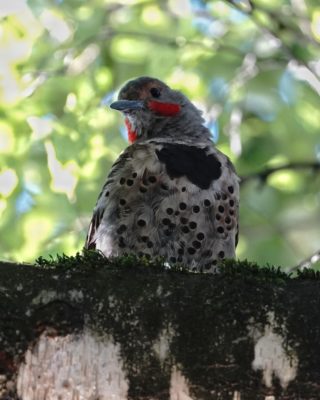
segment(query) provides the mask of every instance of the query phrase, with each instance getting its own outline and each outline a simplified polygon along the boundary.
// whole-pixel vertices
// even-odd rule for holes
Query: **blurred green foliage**
[[[93,0],[86,2],[79,0],[16,0],[11,2],[0,1],[0,258],[29,261],[41,255],[60,253],[73,254],[82,247],[95,201],[112,162],[126,145],[120,116],[107,107],[123,82],[135,76],[146,75],[158,77],[190,97],[203,111],[219,148],[233,158],[240,176],[290,161],[320,160],[320,114],[319,105],[320,83],[320,7],[317,0],[232,0],[226,1],[176,0],[161,1],[135,0]],[[285,266],[294,265],[320,248],[320,173],[308,171],[282,171],[271,175],[265,185],[256,180],[243,184],[241,194],[241,235],[237,257]]]

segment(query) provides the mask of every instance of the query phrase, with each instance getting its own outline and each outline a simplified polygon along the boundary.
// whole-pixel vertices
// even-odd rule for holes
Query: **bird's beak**
[[[143,109],[144,107],[144,102],[141,100],[121,100],[113,102],[110,106],[110,108],[118,110],[124,112],[134,110]]]

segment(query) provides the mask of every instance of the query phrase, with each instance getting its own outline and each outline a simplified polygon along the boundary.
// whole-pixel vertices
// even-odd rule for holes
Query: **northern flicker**
[[[131,253],[147,257],[162,256],[170,263],[181,263],[194,271],[213,271],[222,259],[235,257],[238,231],[239,180],[231,161],[222,153],[215,148],[200,112],[182,93],[171,89],[157,78],[141,77],[127,83],[120,91],[118,98],[110,107],[123,113],[131,145],[124,150],[113,165],[97,201],[87,236],[85,247],[89,249],[96,249],[108,256],[117,256]]]

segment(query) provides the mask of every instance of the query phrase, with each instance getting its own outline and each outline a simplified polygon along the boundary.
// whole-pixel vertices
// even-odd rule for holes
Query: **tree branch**
[[[293,272],[300,271],[306,268],[311,268],[312,266],[313,265],[320,261],[320,250],[318,250],[309,257],[304,260],[297,265],[288,269],[287,272],[291,273]]]
[[[263,183],[265,183],[268,177],[273,174],[279,171],[286,170],[311,170],[314,172],[320,171],[320,162],[314,161],[312,162],[306,161],[304,162],[293,162],[274,167],[267,168],[259,172],[254,173],[241,177],[241,184],[247,183],[248,181],[256,179]]]
[[[318,355],[320,351],[320,337],[318,304],[320,300],[320,277],[302,273],[293,279],[276,268],[260,266],[246,262],[226,262],[219,274],[198,274],[166,269],[161,261],[138,259],[132,256],[109,259],[91,251],[70,257],[58,256],[56,260],[39,258],[36,266],[0,263],[0,399],[125,399],[240,399],[267,398],[308,400],[319,398]]]
[[[244,7],[244,3],[233,0],[226,0],[224,1],[241,12],[251,17],[251,19],[260,30],[267,33],[280,41],[282,52],[287,60],[294,60],[299,65],[307,69],[314,79],[319,83],[319,80],[313,69],[306,60],[298,56],[297,51],[293,51],[294,43],[299,44],[302,48],[306,42],[316,47],[317,43],[310,33],[304,33],[310,30],[309,24],[307,29],[297,29],[291,24],[286,23],[291,20],[287,18],[281,18],[281,13],[277,13],[269,10],[261,5],[258,6],[249,0]],[[278,28],[273,29],[260,21],[255,12],[257,10],[264,12],[271,20],[277,22]],[[281,34],[283,29],[293,34],[295,38],[290,45],[286,43]],[[318,91],[311,83],[311,87],[318,93]],[[300,24],[302,17],[298,17]]]

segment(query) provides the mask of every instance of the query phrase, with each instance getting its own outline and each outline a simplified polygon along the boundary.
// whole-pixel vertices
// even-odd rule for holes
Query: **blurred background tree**
[[[71,254],[82,248],[94,203],[112,162],[127,144],[121,116],[107,107],[124,81],[140,75],[155,76],[185,93],[203,110],[208,125],[219,148],[230,156],[242,176],[290,162],[304,161],[311,164],[320,160],[320,112],[319,105],[320,83],[320,8],[318,0],[234,0],[217,1],[191,0],[92,0],[88,2],[76,0],[0,0],[0,259],[31,261],[38,256],[59,253]],[[255,177],[244,181],[241,188],[241,236],[237,257],[285,266],[294,265],[320,248],[320,172],[315,168],[281,170],[271,174],[265,179]]]

